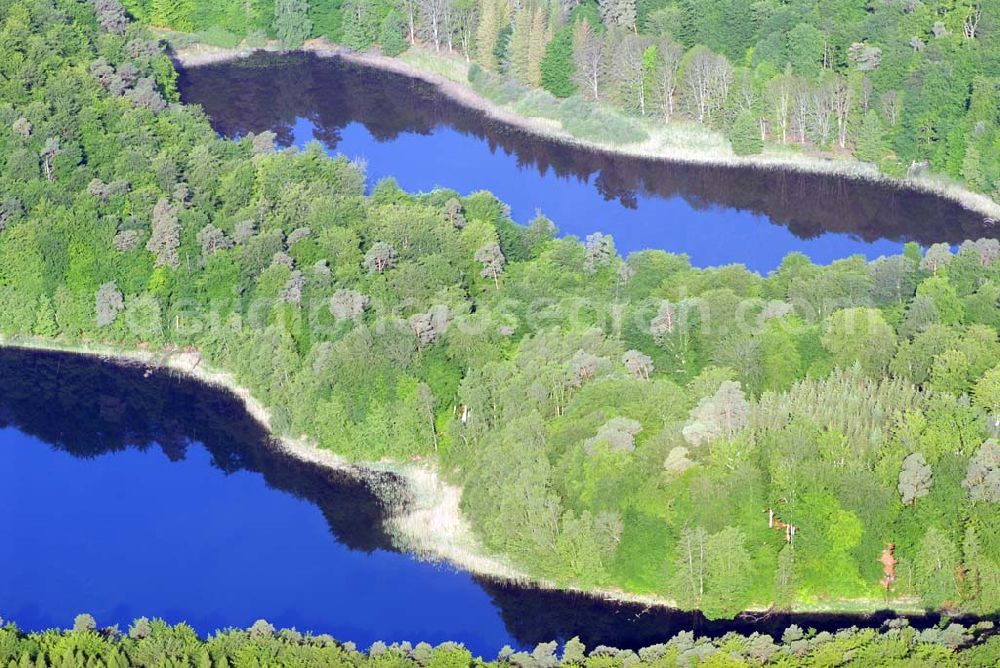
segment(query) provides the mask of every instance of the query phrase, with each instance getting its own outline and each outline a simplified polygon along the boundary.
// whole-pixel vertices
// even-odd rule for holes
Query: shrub
[[[238,47],[241,41],[239,36],[220,27],[213,26],[203,31],[197,33],[197,40],[205,44],[216,47],[228,49],[232,49]]]
[[[648,134],[634,121],[612,112],[600,108],[585,101],[578,97],[572,97],[562,104],[562,126],[571,134],[576,137],[605,143],[624,144],[641,142],[648,138]]]
[[[533,90],[514,105],[514,110],[518,113],[525,116],[541,117],[553,119],[559,119],[561,112],[560,105],[556,98],[548,92],[540,90]]]
[[[479,94],[497,104],[504,105],[513,104],[523,98],[529,93],[529,89],[522,85],[474,65],[470,68],[468,77],[471,87]]]

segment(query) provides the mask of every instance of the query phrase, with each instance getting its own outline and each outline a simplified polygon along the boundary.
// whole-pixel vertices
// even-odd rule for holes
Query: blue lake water
[[[438,126],[429,134],[405,132],[391,141],[380,141],[360,122],[352,122],[340,131],[340,140],[331,151],[367,161],[370,183],[391,176],[407,191],[423,193],[442,186],[464,194],[488,189],[510,206],[513,219],[525,225],[539,210],[556,222],[561,234],[582,238],[594,232],[611,233],[621,254],[655,247],[689,255],[696,266],[713,266],[742,262],[754,270],[766,272],[776,267],[791,249],[803,251],[815,262],[824,264],[859,252],[873,259],[900,252],[902,243],[881,238],[869,243],[851,234],[829,233],[808,240],[798,239],[785,227],[773,224],[765,215],[716,205],[698,211],[681,196],[666,198],[645,194],[635,209],[625,207],[617,200],[604,197],[596,186],[597,175],[582,178],[520,165],[517,155],[490,146],[487,142],[448,126]],[[323,136],[308,118],[296,118],[293,128],[294,144],[300,147]]]
[[[851,625],[878,626],[892,613],[871,616],[774,614],[765,618],[710,622],[697,614],[605,601],[581,595],[500,584],[399,553],[384,532],[385,510],[368,486],[351,478],[293,460],[279,452],[234,397],[220,390],[135,366],[121,366],[79,356],[0,349],[0,592],[0,616],[30,630],[70,626],[76,614],[89,611],[102,627],[117,624],[123,631],[138,616],[161,617],[172,623],[187,622],[203,635],[228,627],[246,628],[261,617],[277,626],[328,634],[365,648],[375,641],[458,642],[491,659],[506,643],[518,649],[578,636],[590,647],[602,644],[635,649],[666,640],[682,630],[716,637],[729,631],[779,634],[791,623],[827,631]],[[913,621],[918,626],[936,623],[932,617]],[[398,484],[387,476],[381,484]]]
[[[612,156],[542,140],[489,120],[446,99],[424,83],[334,60],[295,55],[259,55],[247,60],[183,71],[180,86],[184,101],[203,105],[217,131],[229,137],[270,130],[277,132],[281,144],[301,146],[318,139],[331,152],[366,161],[370,185],[391,176],[406,190],[422,193],[441,186],[465,194],[486,188],[510,205],[513,219],[526,224],[539,210],[552,219],[562,234],[580,237],[598,231],[612,234],[622,255],[651,247],[689,255],[696,267],[740,263],[764,273],[778,266],[785,255],[796,250],[823,264],[858,253],[870,259],[899,252],[906,241],[955,243],[987,234],[981,217],[937,197],[873,184],[828,177],[760,170],[699,167]]]
[[[233,397],[217,390],[162,374],[65,355],[0,349],[0,615],[30,630],[69,625],[80,611],[94,614],[99,624],[127,626],[138,615],[189,623],[201,634],[232,626],[246,627],[258,618],[367,645],[374,641],[457,641],[490,658],[506,643],[519,648],[580,635],[586,644],[639,648],[688,629],[704,635],[759,631],[779,635],[790,622],[827,631],[850,625],[878,626],[887,616],[776,615],[711,623],[696,614],[608,602],[578,595],[498,584],[398,553],[384,530],[385,510],[366,484],[283,457]],[[513,218],[524,223],[540,208],[567,234],[612,233],[622,253],[652,247],[687,253],[700,266],[742,261],[757,271],[771,270],[785,253],[798,250],[823,263],[854,252],[871,257],[896,251],[906,239],[928,243],[980,236],[982,220],[940,199],[862,184],[802,175],[689,167],[622,159],[539,141],[453,105],[422,84],[329,61],[288,55],[184,72],[181,87],[186,100],[202,103],[220,134],[230,135],[273,129],[285,146],[320,139],[330,151],[366,159],[371,183],[390,174],[410,191],[446,186],[465,193],[487,187],[511,205]],[[913,624],[934,624],[933,616]]]
[[[101,625],[122,625],[144,614],[193,625],[201,634],[232,626],[245,627],[262,617],[278,626],[320,630],[365,646],[378,639],[442,642],[458,635],[485,652],[512,641],[492,600],[470,576],[393,551],[382,531],[380,506],[363,484],[288,460],[272,449],[265,434],[228,394],[161,375],[146,378],[142,369],[49,354],[0,351],[0,371],[5,383],[0,398],[0,615],[32,630],[70,625],[76,613],[91,612]]]
[[[89,611],[103,625],[122,624],[147,613],[190,624],[203,633],[230,626],[246,627],[263,617],[277,626],[317,629],[368,647],[374,640],[442,642],[458,636],[480,651],[494,650],[511,641],[495,605],[470,576],[382,549],[366,552],[351,549],[331,538],[326,519],[312,502],[270,489],[260,474],[246,471],[227,473],[213,466],[211,454],[196,440],[186,447],[184,460],[172,462],[158,447],[98,455],[93,459],[81,459],[10,427],[0,432],[0,531],[6,538],[0,547],[0,610],[4,616],[32,629],[68,626],[78,612]]]

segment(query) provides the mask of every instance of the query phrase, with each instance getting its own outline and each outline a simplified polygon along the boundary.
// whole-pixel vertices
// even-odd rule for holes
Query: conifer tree
[[[495,54],[496,48],[501,32],[509,17],[506,16],[506,2],[502,0],[483,0],[476,35],[477,53],[476,60],[484,68],[496,71],[500,66]]]
[[[532,13],[532,17],[527,58],[527,83],[536,87],[541,85],[541,66],[545,53],[547,44],[551,38],[547,25],[547,17],[542,8],[536,8]]]
[[[578,90],[574,81],[575,71],[575,65],[573,57],[573,27],[567,26],[557,32],[553,38],[546,46],[545,53],[540,65],[541,85],[553,95],[560,98],[565,98],[574,94]]]
[[[919,545],[915,561],[915,585],[925,605],[930,608],[940,608],[944,603],[956,601],[958,593],[955,575],[958,557],[955,545],[945,532],[933,526],[928,529]]]
[[[403,34],[404,26],[403,18],[394,10],[390,10],[386,15],[382,22],[380,29],[379,44],[383,53],[389,56],[396,56],[404,52],[408,48],[409,44],[406,38]]]
[[[161,198],[155,206],[152,215],[152,232],[145,248],[156,256],[156,265],[175,268],[179,265],[180,227],[178,222],[176,210],[167,199]]]
[[[517,79],[523,83],[530,84],[530,62],[532,18],[532,11],[525,4],[515,15],[509,50],[510,57],[509,64],[509,72]]]
[[[729,137],[733,151],[737,155],[744,156],[759,153],[763,150],[763,142],[761,138],[757,120],[751,111],[747,110],[740,113],[736,118],[729,131]]]
[[[312,23],[308,16],[308,0],[277,0],[274,9],[274,30],[281,44],[286,48],[299,48],[309,36],[312,29]]]
[[[46,337],[55,337],[58,333],[58,327],[55,318],[55,313],[50,298],[46,295],[41,295],[39,301],[32,330],[35,335]]]

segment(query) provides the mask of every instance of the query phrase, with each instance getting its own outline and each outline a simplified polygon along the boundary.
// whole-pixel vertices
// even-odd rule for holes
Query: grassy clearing
[[[666,124],[647,120],[645,127],[650,136],[651,142],[659,148],[667,150],[688,150],[712,152],[717,152],[722,155],[731,155],[731,150],[728,141],[722,133],[711,128],[693,122],[676,121]]]
[[[422,70],[434,73],[455,82],[464,83],[468,81],[469,66],[462,57],[449,57],[427,50],[416,48],[412,48],[399,56],[400,60]]]

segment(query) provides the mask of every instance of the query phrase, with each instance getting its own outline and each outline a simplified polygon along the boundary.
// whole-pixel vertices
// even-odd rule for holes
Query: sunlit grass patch
[[[415,67],[432,72],[453,81],[464,83],[468,81],[468,65],[463,58],[438,54],[424,49],[411,48],[399,56],[399,59]]]

